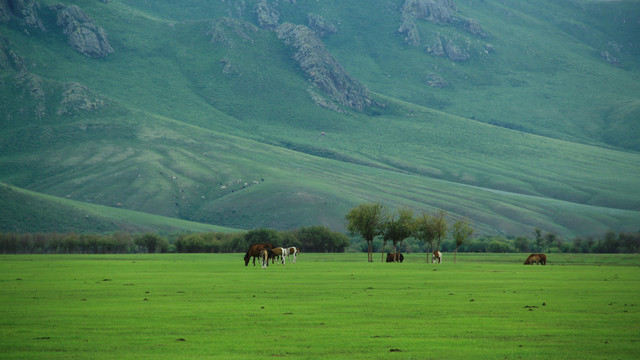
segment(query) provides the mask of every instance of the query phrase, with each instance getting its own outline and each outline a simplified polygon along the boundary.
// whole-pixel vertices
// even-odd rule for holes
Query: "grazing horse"
[[[544,254],[539,253],[537,254],[531,254],[529,255],[524,263],[526,265],[530,265],[537,264],[546,265],[546,255]]]
[[[281,260],[283,265],[286,265],[286,259],[289,255],[289,249],[291,248],[280,248],[282,253],[281,256]]]
[[[249,261],[253,256],[253,264],[255,267],[255,261],[260,255],[261,250],[265,248],[273,249],[273,244],[264,243],[262,244],[255,244],[251,245],[244,256],[245,266],[248,266]]]
[[[404,256],[400,253],[387,253],[386,262],[395,262],[397,257],[397,261],[401,263],[403,262],[404,258]]]
[[[272,265],[277,259],[279,264],[282,262],[283,248],[279,247],[275,247],[277,248],[273,248],[270,254],[270,258],[272,259]]]
[[[433,252],[432,259],[432,263],[441,263],[442,261],[442,254],[441,252],[436,250],[436,251]]]
[[[293,255],[293,261],[294,265],[296,263],[296,259],[299,252],[299,249],[296,247],[291,247],[287,248],[288,253],[287,256],[288,257],[291,255]]]
[[[260,251],[260,261],[263,269],[266,269],[267,265],[268,267],[269,257],[270,253],[272,252],[270,248],[266,247]]]

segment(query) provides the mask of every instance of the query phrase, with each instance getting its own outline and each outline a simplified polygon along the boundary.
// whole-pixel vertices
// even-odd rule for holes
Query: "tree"
[[[382,260],[384,263],[384,243],[390,239],[394,245],[394,261],[398,262],[397,254],[398,252],[398,243],[402,244],[405,239],[413,235],[415,228],[415,221],[413,217],[413,213],[409,208],[398,209],[397,215],[390,215],[383,224],[383,237]]]
[[[453,224],[452,235],[454,239],[456,244],[456,248],[454,254],[454,265],[456,262],[457,252],[459,247],[473,234],[473,228],[464,220],[458,220]]]
[[[536,250],[541,251],[542,245],[542,230],[538,228],[535,228],[534,231],[535,240],[536,244]]]
[[[348,214],[345,217],[348,222],[347,229],[351,234],[359,233],[367,242],[368,246],[368,262],[373,262],[372,253],[373,240],[376,236],[381,235],[381,226],[384,218],[385,208],[381,203],[371,203],[369,204],[361,204],[350,210]]]
[[[436,245],[436,250],[439,251],[440,249],[440,245],[447,232],[448,229],[446,217],[446,212],[443,210],[439,210],[433,217],[433,226],[435,235]]]
[[[422,215],[415,220],[415,231],[414,235],[419,239],[424,242],[427,246],[427,263],[429,260],[429,256],[432,251],[433,243],[436,236],[433,225],[432,226],[433,221],[432,219],[433,217],[423,212]]]
[[[258,243],[269,243],[275,246],[279,246],[282,241],[282,238],[280,234],[277,230],[263,228],[259,228],[248,231],[245,235],[245,242],[246,246]]]

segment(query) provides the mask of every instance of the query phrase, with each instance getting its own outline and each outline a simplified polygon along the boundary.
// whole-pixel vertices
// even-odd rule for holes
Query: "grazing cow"
[[[255,267],[255,261],[260,255],[260,251],[265,248],[273,249],[273,244],[264,243],[262,244],[252,244],[247,251],[244,257],[245,265],[246,266],[248,266],[249,261],[253,258],[253,264]]]
[[[547,258],[545,254],[537,253],[539,254],[531,254],[529,255],[524,263],[524,265],[530,265],[537,264],[546,265],[546,262]]]
[[[404,256],[400,253],[387,253],[386,263],[387,262],[395,262],[397,257],[397,261],[401,263],[403,262],[404,258]]]
[[[441,263],[442,261],[442,254],[441,252],[436,250],[436,251],[433,252],[432,259],[432,263]]]
[[[291,247],[287,248],[288,252],[287,258],[288,257],[291,255],[293,255],[293,261],[294,265],[296,263],[296,259],[299,252],[299,249],[296,247]]]

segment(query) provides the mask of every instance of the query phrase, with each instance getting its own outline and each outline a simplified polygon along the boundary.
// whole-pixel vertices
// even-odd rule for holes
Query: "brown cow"
[[[546,265],[546,262],[547,258],[545,254],[537,253],[539,254],[530,254],[524,263],[524,265],[530,265],[537,264]]]
[[[400,253],[387,253],[386,262],[395,262],[397,257],[397,261],[401,263],[403,262],[404,258],[404,256]]]

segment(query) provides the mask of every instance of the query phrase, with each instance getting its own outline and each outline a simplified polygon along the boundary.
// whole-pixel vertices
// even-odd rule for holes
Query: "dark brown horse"
[[[395,262],[397,258],[397,261],[401,263],[402,263],[404,259],[404,256],[400,253],[387,253],[386,262]]]
[[[244,256],[245,266],[248,266],[249,261],[253,258],[253,264],[255,267],[255,260],[260,257],[260,252],[265,248],[273,249],[273,244],[263,243],[261,244],[255,244],[251,245]]]
[[[537,264],[546,265],[546,262],[547,258],[545,254],[537,253],[539,254],[530,254],[524,263],[526,265],[530,265]]]
[[[284,264],[283,250],[284,249],[280,247],[276,247],[271,249],[270,257],[272,260],[272,265],[277,259],[278,263]]]

